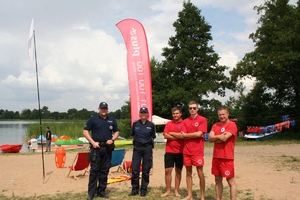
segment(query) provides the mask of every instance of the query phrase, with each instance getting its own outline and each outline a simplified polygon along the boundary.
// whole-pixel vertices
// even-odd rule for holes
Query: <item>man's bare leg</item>
[[[189,195],[182,200],[191,200],[192,198],[192,166],[188,166],[188,168],[186,165],[186,179],[188,194]]]
[[[216,200],[221,200],[222,198],[223,188],[223,184],[222,180],[223,182],[223,177],[219,176],[215,176],[215,184],[216,196]]]
[[[180,169],[176,167],[175,168],[175,188],[174,190],[175,196],[180,197],[181,195],[179,193],[179,188],[181,181],[181,177],[182,169]]]
[[[203,200],[205,199],[205,179],[203,171],[203,166],[198,166],[196,167],[199,179],[200,190],[201,194],[200,199]]]
[[[229,185],[230,189],[230,196],[231,200],[236,200],[237,196],[237,188],[236,183],[234,178],[228,178],[227,181]]]
[[[161,197],[165,197],[170,195],[171,193],[171,189],[172,175],[171,177],[172,172],[172,168],[166,168],[165,171],[165,177],[166,191],[165,193],[161,195]]]

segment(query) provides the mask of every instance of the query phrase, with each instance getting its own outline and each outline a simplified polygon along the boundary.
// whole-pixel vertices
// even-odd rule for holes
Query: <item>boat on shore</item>
[[[4,153],[19,153],[22,148],[23,144],[2,144],[4,145],[0,145],[0,150]]]
[[[245,134],[244,138],[248,140],[263,140],[268,139],[274,136],[275,134],[281,132],[279,131],[271,131],[273,132],[261,133],[253,132],[246,134]]]
[[[58,150],[56,149],[63,148],[66,150],[70,150],[85,149],[89,149],[89,144],[81,144],[75,145],[76,144],[72,145],[57,145],[51,146],[51,152],[55,152]],[[42,148],[40,147],[34,152],[42,152]],[[46,148],[44,145],[43,147],[43,152],[47,151],[46,150]]]
[[[284,115],[283,117],[282,115],[283,121],[281,122],[273,125],[265,126],[251,126],[247,127],[247,132],[249,133],[244,135],[244,139],[249,140],[263,140],[268,139],[272,137],[277,133],[283,132],[281,131],[284,129],[288,129],[295,126],[295,120],[290,120],[288,115]]]
[[[61,139],[61,136],[59,140],[58,138],[55,142],[55,145],[66,145],[64,146],[71,145],[80,145],[89,144],[88,140],[84,137],[79,137],[79,138],[74,140],[72,139],[67,138]],[[120,147],[128,145],[132,145],[132,140],[126,140],[125,138],[119,137],[118,138],[114,143],[116,147]]]

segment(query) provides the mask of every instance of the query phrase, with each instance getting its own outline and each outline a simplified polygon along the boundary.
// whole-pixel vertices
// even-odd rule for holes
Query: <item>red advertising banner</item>
[[[127,50],[127,67],[129,84],[131,108],[131,122],[133,123],[134,121],[139,119],[139,109],[142,107],[147,107],[149,111],[149,120],[152,121],[152,85],[150,67],[150,63],[148,49],[147,39],[145,31],[143,25],[138,21],[134,19],[125,19],[116,24],[116,25],[121,32],[125,42]]]

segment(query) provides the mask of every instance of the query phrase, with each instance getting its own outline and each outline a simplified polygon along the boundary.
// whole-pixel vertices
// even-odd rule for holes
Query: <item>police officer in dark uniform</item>
[[[109,170],[111,166],[111,161],[112,153],[114,146],[114,141],[119,135],[119,129],[116,120],[112,117],[108,115],[108,104],[105,102],[101,102],[98,109],[99,114],[91,117],[87,122],[82,133],[91,144],[91,149],[90,158],[91,164],[89,180],[88,189],[88,196],[87,200],[92,200],[95,194],[100,197],[105,198],[110,198],[105,192],[107,186],[107,182]],[[89,131],[92,131],[91,137]],[[97,182],[99,183],[97,188]]]
[[[129,196],[133,196],[138,195],[140,190],[140,196],[146,196],[148,184],[149,184],[149,176],[150,170],[152,166],[152,162],[153,150],[152,152],[153,144],[153,139],[156,137],[155,126],[153,123],[148,120],[148,115],[149,115],[147,107],[141,107],[139,113],[140,119],[134,122],[132,127],[131,134],[133,137],[133,146],[134,144],[132,159],[132,176],[131,180],[132,190]],[[139,181],[140,167],[142,161],[142,177],[141,186],[139,186]]]

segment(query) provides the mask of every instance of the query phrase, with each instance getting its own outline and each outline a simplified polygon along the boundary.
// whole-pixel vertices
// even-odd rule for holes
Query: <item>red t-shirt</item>
[[[224,124],[220,122],[214,124],[212,128],[212,131],[214,131],[215,135],[219,135],[223,133],[224,132],[229,132],[234,136],[232,136],[225,142],[219,143],[215,143],[214,146],[213,157],[215,158],[230,159],[234,159],[234,148],[236,139],[237,131],[237,127],[235,123],[231,121],[230,121],[225,124]]]
[[[183,149],[183,140],[179,139],[175,139],[177,140],[167,140],[166,145],[166,147],[165,152],[170,153],[182,153]],[[178,121],[177,124],[174,120],[170,120],[165,126],[164,130],[164,134],[169,134],[169,132],[174,132],[179,133],[182,131],[183,121],[183,120]]]
[[[185,119],[183,123],[184,125],[182,130],[186,133],[192,133],[196,132],[201,131],[204,133],[208,132],[207,131],[207,119],[204,117],[197,114],[195,118],[190,117]],[[202,137],[198,138],[188,139],[183,139],[184,143],[183,154],[191,155],[195,155],[204,156],[204,138]]]

